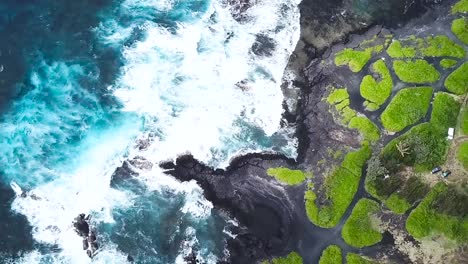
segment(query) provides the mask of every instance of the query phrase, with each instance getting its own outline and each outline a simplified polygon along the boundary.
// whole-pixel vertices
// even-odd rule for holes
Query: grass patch
[[[381,52],[383,49],[383,45],[378,45],[376,46],[367,48],[363,50],[356,50],[349,48],[347,48],[337,53],[334,61],[336,66],[348,65],[348,66],[352,72],[360,72],[370,59],[371,59],[372,55]]]
[[[427,46],[422,50],[423,56],[434,57],[446,57],[465,58],[465,51],[463,47],[457,44],[452,40],[446,36],[443,35],[439,35],[434,37],[430,36],[426,38]]]
[[[363,135],[364,139],[371,142],[375,142],[379,140],[380,136],[380,132],[378,127],[370,120],[366,117],[362,116],[356,116],[349,121],[348,127],[352,129],[356,129]]]
[[[362,172],[362,168],[371,154],[371,150],[368,144],[364,143],[362,148],[356,151],[348,153],[345,157],[339,168],[335,169],[325,180],[324,186],[321,188],[325,188],[324,193],[327,199],[330,203],[319,208],[315,201],[317,197],[313,191],[309,190],[305,192],[305,200],[306,212],[310,220],[315,224],[321,227],[328,228],[336,226],[351,202],[357,190]]]
[[[462,117],[461,128],[462,132],[464,135],[468,135],[468,108],[464,108],[463,112],[462,113]]]
[[[384,61],[385,60],[379,60],[372,64],[372,71],[379,75],[380,81],[377,81],[373,76],[369,75],[364,76],[360,86],[360,90],[362,97],[369,101],[369,103],[373,103],[371,110],[375,109],[374,105],[379,106],[383,104],[387,99],[390,96],[393,85],[393,81],[389,71]]]
[[[377,126],[365,116],[357,116],[356,111],[350,108],[349,105],[350,104],[349,95],[345,87],[340,89],[333,89],[329,95],[326,100],[329,104],[334,105],[337,112],[339,116],[335,118],[340,120],[343,125],[347,126],[352,129],[356,129],[360,132],[364,139],[368,141],[373,142],[377,141],[380,137],[380,132]]]
[[[457,36],[457,38],[461,40],[463,43],[468,44],[468,19],[466,18],[458,18],[460,19],[455,19],[452,23],[451,29],[453,33]]]
[[[462,0],[458,2],[452,7],[452,14],[461,13],[467,13],[468,11],[468,0]]]
[[[354,247],[360,248],[373,245],[379,242],[382,238],[382,234],[377,230],[373,228],[372,223],[372,214],[379,212],[379,204],[376,202],[369,199],[364,198],[359,200],[355,207],[354,207],[350,216],[343,227],[342,232],[342,236],[346,243]]]
[[[416,88],[406,88],[399,91],[381,115],[382,124],[388,131],[397,132],[402,130],[408,126],[413,124],[422,119],[425,115],[429,107],[432,94],[432,88],[428,87],[420,87]]]
[[[378,262],[372,261],[362,257],[363,256],[353,253],[348,253],[346,256],[346,263],[349,264],[378,264]],[[340,264],[338,261],[337,264]]]
[[[430,122],[435,126],[440,133],[447,133],[448,127],[455,127],[457,123],[457,119],[459,114],[461,105],[454,97],[447,93],[441,92],[437,92],[434,98],[433,105],[433,110],[431,114],[431,118]]]
[[[302,183],[305,179],[306,178],[304,173],[300,170],[292,170],[287,168],[281,167],[277,167],[279,168],[270,168],[266,171],[268,175],[273,177],[277,180],[283,183],[290,185],[296,185]]]
[[[430,64],[427,61],[418,59],[420,60],[408,61],[395,60],[393,63],[394,70],[396,74],[402,81],[410,83],[431,83],[437,81],[440,77],[440,73]]]
[[[390,197],[386,200],[385,201],[385,205],[396,214],[403,214],[412,206],[408,202],[397,193],[394,193],[390,195]]]
[[[275,258],[269,261],[263,261],[262,264],[302,264],[303,262],[303,260],[301,256],[296,252],[292,252],[287,256],[285,257]]]
[[[444,163],[446,156],[448,145],[446,138],[448,127],[456,127],[458,114],[460,110],[460,103],[456,101],[453,97],[446,93],[437,93],[434,100],[432,113],[430,122],[421,124],[414,127],[403,135],[390,141],[383,150],[382,155],[382,159],[385,163],[385,168],[391,172],[397,172],[400,165],[415,166],[417,170],[424,171],[430,170],[436,166]],[[407,153],[403,157],[398,149],[397,145],[403,146],[407,149]]]
[[[393,58],[412,58],[416,57],[416,49],[413,47],[403,47],[401,42],[397,40],[394,40],[389,46],[387,50],[388,55]]]
[[[440,62],[441,67],[444,67],[442,68],[448,69],[454,67],[457,63],[457,61],[452,59],[442,59]]]
[[[341,250],[338,246],[334,245],[330,245],[323,251],[319,261],[319,264],[335,264],[342,263],[342,254]]]
[[[411,212],[406,222],[406,228],[413,237],[420,239],[433,236],[442,235],[457,242],[464,243],[468,241],[468,218],[461,216],[455,216],[439,213],[441,212],[432,206],[441,202],[440,198],[450,194],[452,192],[451,188],[440,182],[441,183],[436,184],[416,209]],[[454,201],[447,200],[441,200],[448,204]]]
[[[445,86],[447,90],[455,94],[461,95],[466,93],[468,90],[468,62],[466,62],[463,64],[449,75],[445,81]]]
[[[468,142],[463,142],[460,146],[457,155],[458,160],[463,164],[464,168],[468,170]]]
[[[445,35],[439,35],[434,37],[430,36],[423,38],[417,38],[413,36],[409,38],[400,41],[396,40],[391,43],[387,50],[390,57],[395,58],[411,58],[434,57],[446,57],[465,58],[465,52],[464,48],[456,43]]]

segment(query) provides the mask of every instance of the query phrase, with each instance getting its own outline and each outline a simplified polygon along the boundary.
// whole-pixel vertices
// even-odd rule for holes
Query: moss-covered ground
[[[468,210],[466,202],[468,202],[466,194],[460,194],[454,189],[441,182],[434,186],[430,192],[418,206],[418,207],[411,212],[406,223],[406,227],[409,233],[414,237],[420,239],[427,237],[433,237],[438,235],[442,235],[452,240],[463,243],[468,241],[468,219],[466,216],[466,210]]]
[[[399,79],[405,82],[410,83],[422,84],[423,83],[431,83],[436,82],[440,77],[440,73],[435,69],[436,68],[424,60],[419,59],[414,61],[409,61],[395,60],[393,63],[393,67],[395,72]]]
[[[365,163],[371,154],[371,150],[368,144],[364,144],[362,148],[356,151],[348,153],[339,168],[335,169],[325,180],[323,188],[327,199],[331,202],[324,206],[319,207],[316,203],[317,196],[312,190],[308,190],[305,194],[305,202],[307,215],[312,222],[320,227],[329,228],[336,226],[342,217],[344,213],[350,204],[357,190],[363,167]]]
[[[458,150],[457,156],[458,160],[462,163],[465,169],[468,170],[468,140],[467,142],[463,142],[460,146]]]
[[[452,31],[457,37],[459,39],[463,42],[463,43],[468,44],[468,19],[466,18],[460,18],[455,20],[454,20],[451,27]]]
[[[303,263],[303,259],[302,258],[299,254],[295,252],[291,252],[288,256],[284,257],[275,258],[271,260],[267,261],[263,261],[262,264],[301,264]]]
[[[363,198],[355,205],[350,216],[345,223],[342,230],[342,236],[346,243],[354,247],[359,248],[376,244],[382,239],[382,234],[373,226],[373,222],[372,218],[374,214],[378,213],[380,208],[378,203],[369,199]]]
[[[462,112],[461,129],[461,130],[464,135],[468,135],[468,108],[464,108]]]
[[[300,170],[293,170],[286,168],[280,167],[278,168],[270,168],[267,170],[267,174],[273,177],[279,181],[286,184],[291,185],[296,185],[302,183],[306,178],[305,173]]]
[[[349,264],[378,264],[378,262],[370,260],[367,259],[360,255],[353,253],[348,253],[346,256],[346,263]],[[337,264],[339,264],[338,262]]]
[[[439,35],[437,36],[429,36],[425,38],[418,38],[413,36],[407,39],[401,40],[395,40],[391,43],[387,49],[387,52],[390,57],[397,59],[407,58],[438,57],[442,57],[465,58],[465,51],[462,46],[459,45],[445,35]]]
[[[381,120],[383,125],[388,131],[397,132],[402,130],[408,126],[417,122],[425,116],[429,107],[432,94],[432,87],[419,87],[417,88],[409,88],[403,89],[397,93],[391,102],[384,111],[381,116]]]
[[[446,79],[445,82],[445,86],[447,90],[455,94],[461,95],[464,94],[468,92],[468,62],[466,62],[463,64],[449,75]]]
[[[370,120],[366,116],[362,115],[358,115],[358,113],[349,106],[350,102],[349,98],[349,94],[345,88],[334,89],[334,87],[327,98],[327,102],[332,105],[334,105],[335,109],[338,114],[335,118],[341,121],[342,124],[352,129],[357,129],[360,133],[364,139],[370,142],[376,142],[380,137],[380,132],[377,126]]]
[[[373,47],[369,47],[363,50],[358,50],[347,48],[341,51],[336,54],[334,62],[338,66],[348,65],[348,66],[352,72],[360,72],[370,59],[371,59],[372,55],[380,52],[384,49],[383,45],[378,45]]]
[[[441,67],[445,68],[443,69],[448,69],[454,67],[457,63],[457,61],[452,59],[442,59],[440,62]]]
[[[334,245],[330,245],[323,251],[319,261],[319,264],[337,264],[342,263],[342,254],[341,250],[338,246]]]
[[[462,0],[458,2],[452,7],[452,14],[461,13],[468,13],[468,0]]]
[[[371,104],[371,106],[376,106],[369,110],[374,110],[384,103],[390,95],[393,85],[393,81],[389,71],[386,65],[384,60],[378,60],[372,64],[372,71],[379,76],[380,80],[376,80],[373,76],[369,75],[364,76],[360,86],[360,90],[362,97],[367,100],[367,104]]]

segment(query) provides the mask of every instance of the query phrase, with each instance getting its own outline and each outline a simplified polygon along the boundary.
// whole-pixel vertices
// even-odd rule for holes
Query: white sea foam
[[[278,131],[282,112],[281,80],[288,58],[299,36],[299,21],[298,2],[282,1],[260,1],[247,12],[249,21],[241,24],[233,19],[229,10],[218,1],[212,1],[206,12],[188,15],[190,19],[178,21],[176,29],[170,30],[152,21],[150,12],[168,12],[181,1],[126,0],[120,8],[138,19],[141,24],[123,25],[114,18],[103,22],[96,32],[104,44],[117,48],[130,36],[135,28],[143,31],[146,37],[123,50],[124,65],[120,77],[109,90],[125,104],[123,118],[109,129],[94,130],[85,123],[81,128],[88,133],[78,146],[67,149],[65,145],[72,127],[61,122],[80,122],[80,113],[103,115],[105,113],[77,105],[69,100],[74,91],[80,91],[78,82],[65,82],[65,97],[56,96],[50,109],[40,108],[30,112],[19,103],[25,115],[51,117],[51,121],[31,129],[26,121],[19,129],[29,129],[36,145],[26,156],[35,162],[28,165],[27,171],[14,171],[13,177],[32,171],[40,184],[32,187],[27,198],[16,198],[12,205],[12,209],[26,216],[33,227],[33,236],[36,241],[59,246],[62,251],[45,256],[35,250],[24,257],[23,263],[89,263],[89,259],[81,248],[81,238],[72,230],[71,221],[80,213],[93,213],[94,223],[113,223],[112,209],[131,207],[136,194],[110,188],[111,174],[124,159],[140,156],[154,163],[189,152],[199,159],[217,167],[224,167],[232,156],[242,152],[271,150],[272,146],[263,145],[253,136],[247,136],[251,128],[257,129],[269,137]],[[180,211],[202,221],[211,215],[212,205],[203,198],[202,190],[193,182],[181,183],[163,173],[156,165],[152,170],[141,172],[141,180],[146,183],[147,191],[160,191],[167,189],[187,196]],[[92,263],[124,263],[126,258],[111,241],[107,241]],[[256,57],[250,50],[258,34],[268,35],[277,45],[272,57]],[[57,158],[59,162],[42,164],[43,150],[39,145],[57,143],[51,135],[57,135],[62,148],[64,160]],[[140,151],[133,147],[134,138],[145,133],[154,133],[155,139],[147,150]],[[74,71],[83,74],[79,68],[69,68],[61,62],[55,68],[68,74],[63,77],[75,80]],[[198,258],[204,257],[207,263],[214,263],[217,257],[201,248]],[[19,137],[25,136],[8,124],[1,129]],[[199,243],[189,227],[185,233],[191,243]],[[33,76],[31,81],[39,86],[48,76]],[[295,149],[295,144],[284,146],[283,150],[293,156]],[[244,90],[235,85],[243,80]],[[186,247],[181,249],[181,257],[187,254]],[[50,70],[51,76],[58,77],[56,70]],[[15,150],[5,152],[13,158]],[[143,129],[138,120],[144,120]],[[19,117],[12,120],[23,120]]]

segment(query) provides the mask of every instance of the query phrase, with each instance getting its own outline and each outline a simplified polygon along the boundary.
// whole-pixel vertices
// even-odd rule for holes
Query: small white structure
[[[454,136],[454,128],[449,128],[448,131],[448,135],[447,139],[449,140],[453,140]]]

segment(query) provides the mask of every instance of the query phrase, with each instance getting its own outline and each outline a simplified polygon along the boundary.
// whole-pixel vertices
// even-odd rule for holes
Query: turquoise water
[[[1,262],[26,263],[86,263],[90,261],[81,247],[81,241],[69,225],[78,213],[90,213],[102,248],[94,259],[94,263],[125,263],[129,254],[139,263],[183,263],[183,258],[192,252],[205,262],[213,263],[227,256],[225,248],[229,233],[229,218],[218,211],[204,198],[202,190],[193,182],[181,183],[166,175],[158,168],[157,163],[187,152],[215,167],[224,167],[235,154],[256,151],[278,151],[294,157],[296,145],[291,138],[293,128],[279,128],[282,110],[281,78],[288,58],[298,38],[298,4],[285,1],[259,3],[250,9],[247,21],[234,21],[229,7],[220,1],[99,0],[95,1],[32,1],[28,2],[4,1],[0,3],[0,34],[7,37],[0,41],[0,91],[1,97],[0,154],[2,190],[14,182],[34,197],[16,197],[10,190],[1,197],[2,206],[0,213],[4,226],[19,222],[18,228],[11,229],[4,247],[0,249]],[[111,180],[114,172],[124,161],[136,158],[145,161],[150,167],[134,167],[137,178]],[[275,56],[259,56],[250,51],[257,34],[269,35],[276,49]],[[136,142],[147,139],[151,144],[145,149],[138,148]],[[241,81],[247,88],[241,90],[237,84]]]

